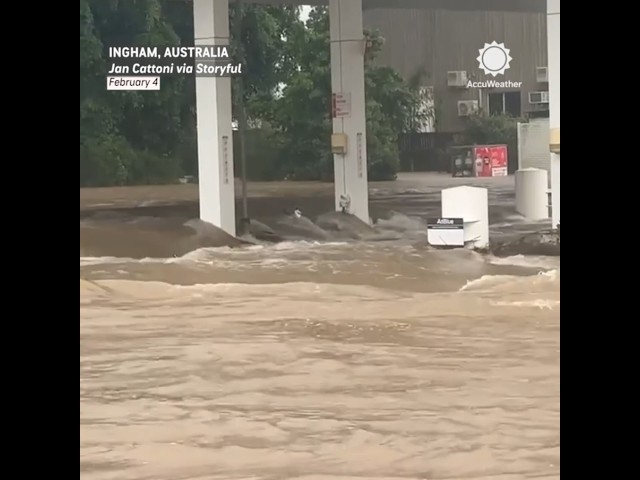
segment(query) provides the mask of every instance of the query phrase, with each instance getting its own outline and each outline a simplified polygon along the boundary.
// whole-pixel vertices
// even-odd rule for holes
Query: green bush
[[[181,169],[178,160],[172,157],[159,155],[146,151],[135,151],[124,138],[117,136],[107,136],[96,138],[89,138],[80,144],[80,187],[91,187],[117,186],[135,184],[159,184],[175,182],[181,176]]]
[[[165,154],[160,155],[147,151],[137,151],[135,155],[130,167],[128,178],[129,183],[138,185],[145,184],[153,185],[156,184],[164,184],[175,183],[182,174],[180,163],[176,158]]]
[[[134,160],[135,154],[127,142],[121,137],[107,136],[109,137],[89,138],[80,144],[80,187],[90,187],[124,185],[128,183],[129,170]]]

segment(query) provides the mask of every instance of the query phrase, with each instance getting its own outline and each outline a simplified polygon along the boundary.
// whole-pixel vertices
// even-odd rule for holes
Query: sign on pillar
[[[362,0],[329,0],[330,27],[331,69],[332,90],[331,109],[333,124],[331,144],[334,161],[335,208],[353,215],[369,224],[367,168],[365,96],[363,41],[365,42],[362,19]]]
[[[346,93],[334,93],[332,96],[332,118],[347,118],[351,116],[351,96],[348,92]]]

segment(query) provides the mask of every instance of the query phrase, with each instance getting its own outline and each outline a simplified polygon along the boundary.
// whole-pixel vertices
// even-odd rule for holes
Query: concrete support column
[[[368,198],[366,136],[366,127],[364,69],[364,60],[365,46],[363,30],[362,0],[329,0],[330,20],[331,76],[334,106],[333,134],[346,134],[346,154],[334,154],[335,190],[335,202],[336,210],[345,210],[370,224]]]
[[[551,166],[550,170],[551,184],[552,225],[554,229],[560,222],[560,0],[547,0],[547,34],[548,56],[549,94],[550,126],[550,138]]]
[[[235,236],[236,232],[232,124],[231,78],[214,77],[196,77],[196,89],[198,164],[200,219],[210,223]],[[195,45],[229,45],[229,0],[194,0],[193,4]]]

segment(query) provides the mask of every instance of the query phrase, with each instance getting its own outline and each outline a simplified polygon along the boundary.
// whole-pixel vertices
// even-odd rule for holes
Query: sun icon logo
[[[504,43],[498,43],[494,40],[491,44],[485,43],[483,48],[479,50],[479,55],[476,59],[479,63],[479,68],[483,70],[486,75],[491,75],[494,77],[504,74],[506,70],[510,68],[510,62],[512,58],[510,55],[510,50],[505,47]]]

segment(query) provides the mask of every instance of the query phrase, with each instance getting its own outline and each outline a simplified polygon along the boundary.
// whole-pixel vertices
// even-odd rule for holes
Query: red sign
[[[487,177],[492,176],[491,171],[491,148],[488,146],[477,146],[474,150],[476,176],[481,177]]]
[[[507,145],[500,145],[491,147],[491,164],[492,176],[508,176],[508,166]]]
[[[488,146],[477,146],[474,148],[475,170],[476,176],[486,177],[493,176],[506,176],[508,173],[508,158],[506,145],[496,145]]]

